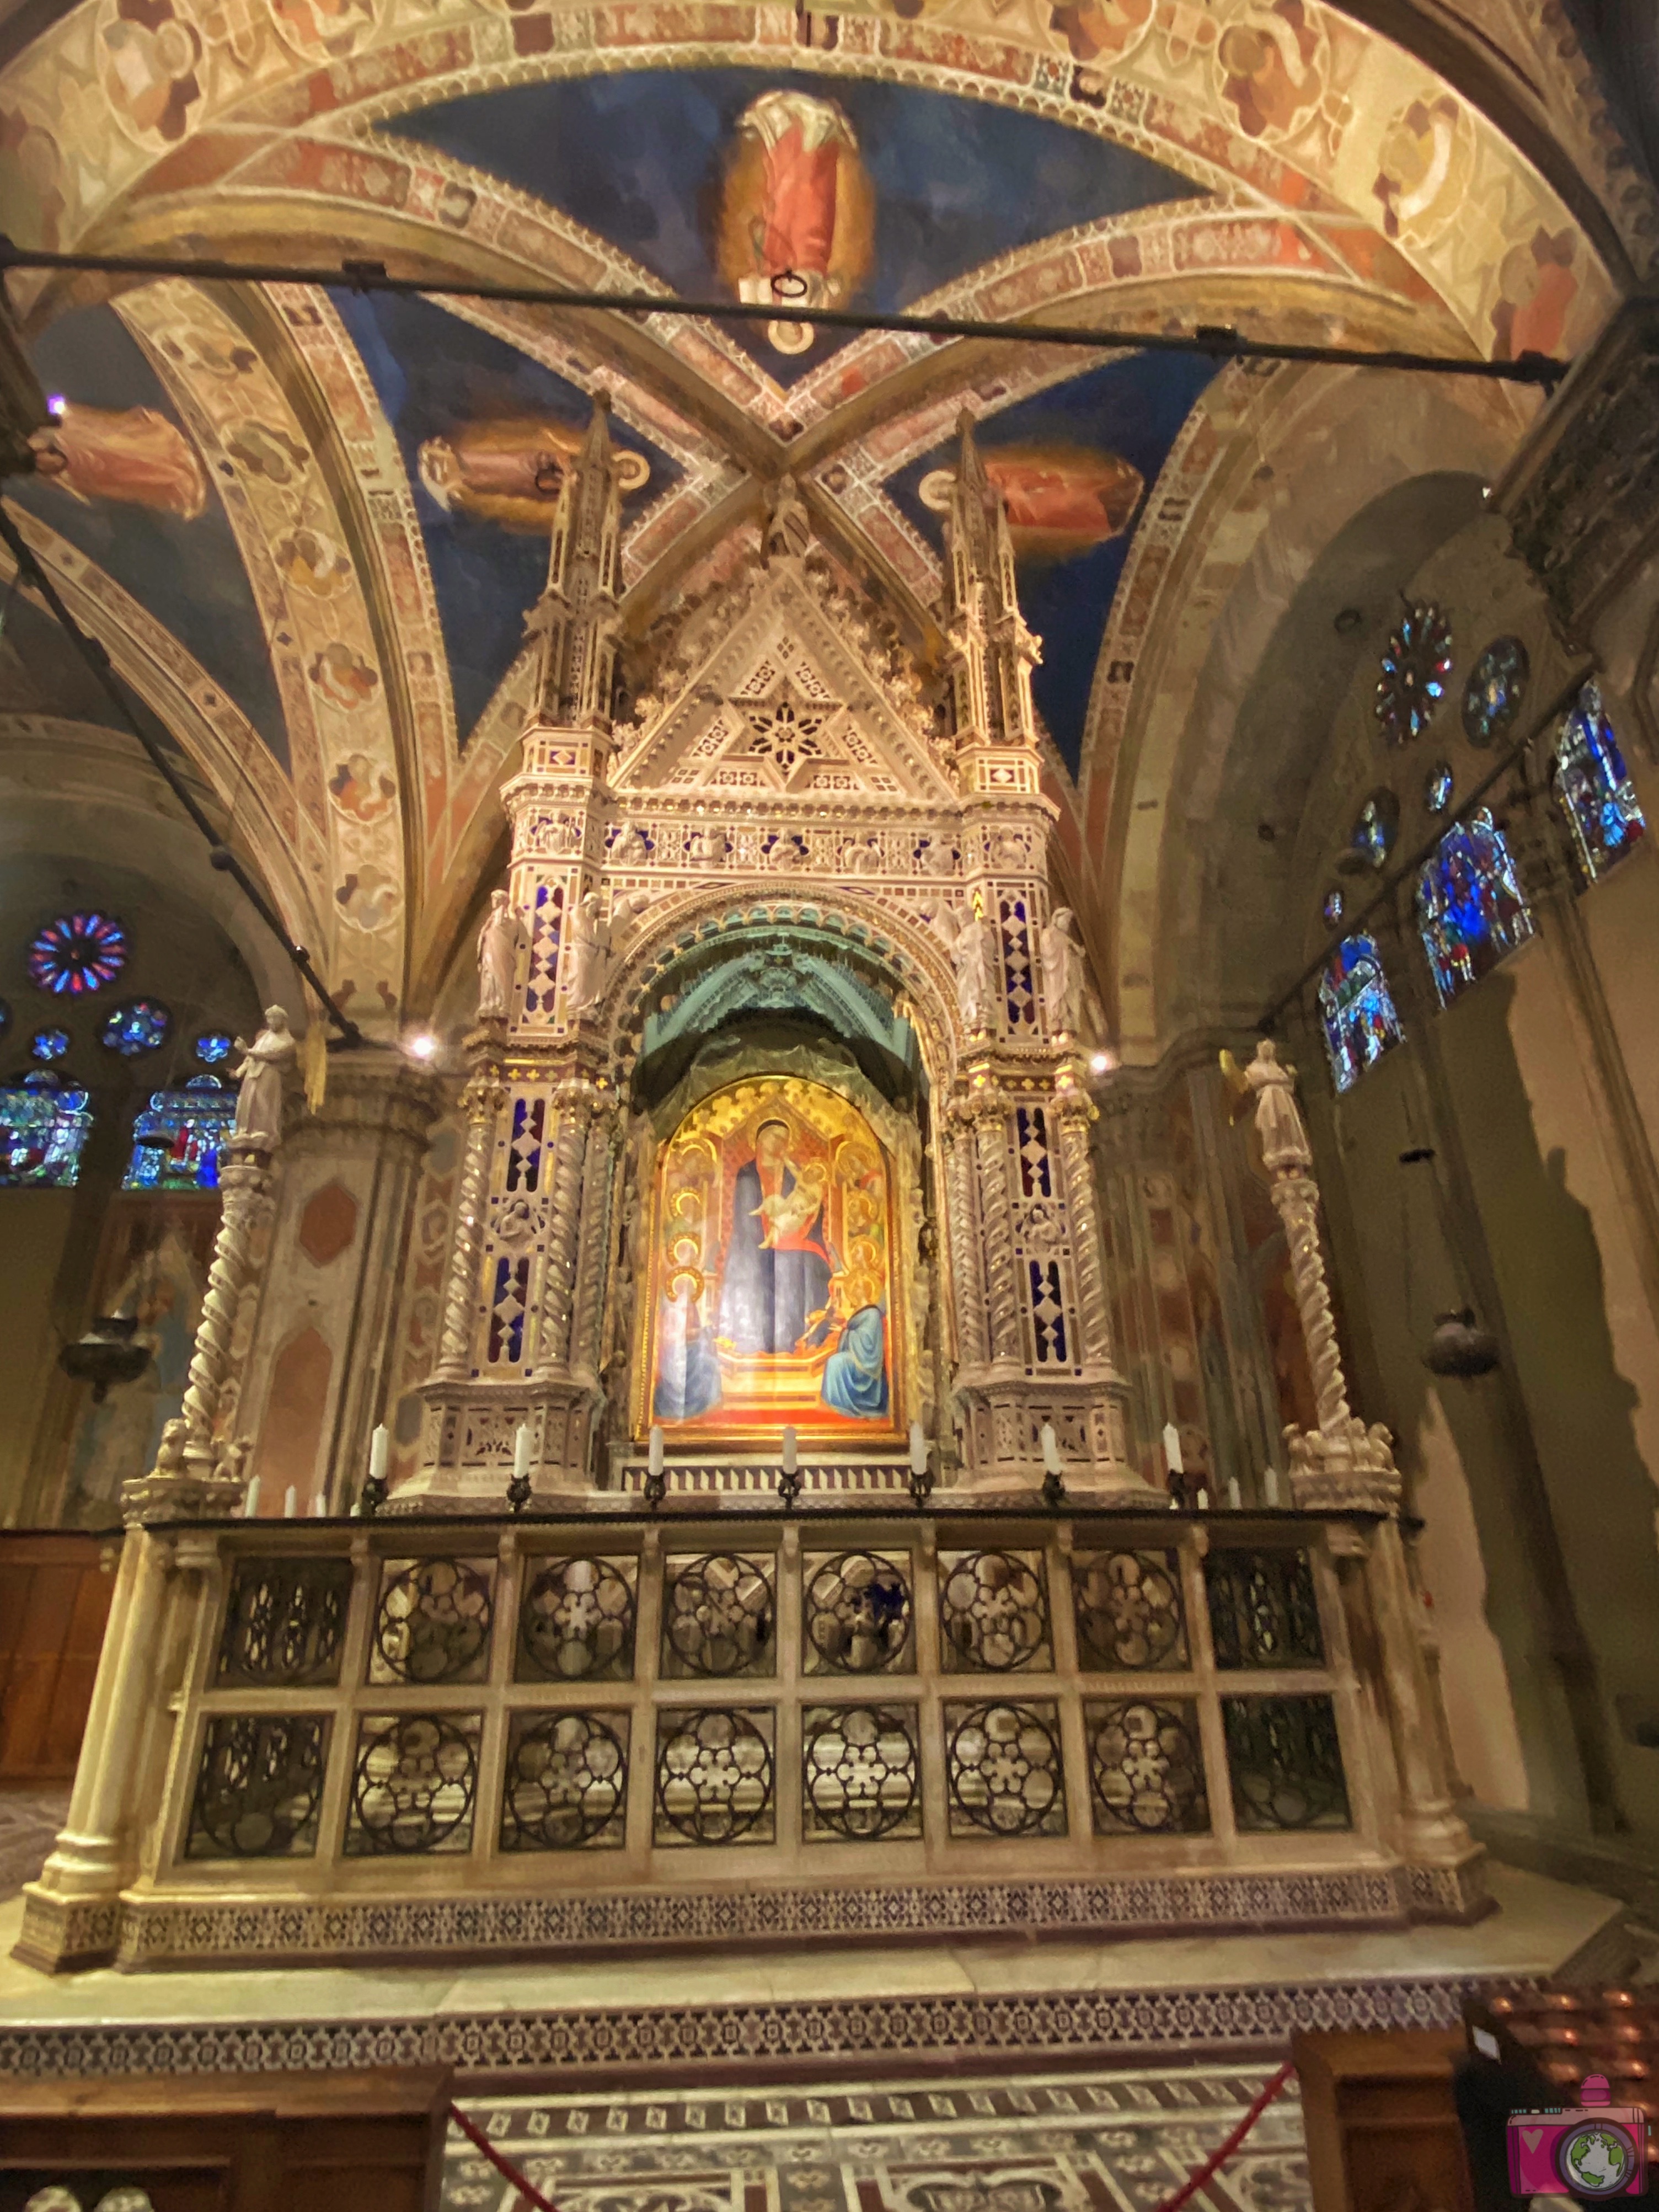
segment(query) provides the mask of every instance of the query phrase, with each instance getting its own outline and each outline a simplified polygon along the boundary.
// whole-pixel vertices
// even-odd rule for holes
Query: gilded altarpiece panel
[[[752,1441],[793,1425],[804,1439],[878,1444],[898,1442],[908,1419],[901,1254],[893,1165],[877,1132],[855,1104],[829,1087],[792,1074],[738,1082],[693,1105],[658,1152],[653,1177],[649,1288],[642,1307],[633,1419],[638,1437],[656,1423],[688,1442]]]

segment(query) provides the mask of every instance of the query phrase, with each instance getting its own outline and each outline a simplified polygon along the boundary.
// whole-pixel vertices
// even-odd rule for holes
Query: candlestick
[[[319,1518],[327,1516],[326,1498],[319,1492],[313,1498],[312,1509],[312,1516]]]
[[[797,1431],[792,1425],[783,1427],[781,1443],[782,1467],[786,1474],[793,1474],[797,1471],[798,1457]]]
[[[1270,1465],[1265,1469],[1264,1484],[1266,1500],[1269,1506],[1276,1508],[1279,1503],[1278,1481],[1277,1470]]]
[[[1060,1474],[1063,1466],[1055,1431],[1051,1422],[1046,1421],[1041,1426],[1040,1438],[1044,1470],[1052,1475]]]
[[[1197,1510],[1205,1511],[1209,1510],[1210,1501],[1207,1488],[1200,1486],[1197,1493]]]
[[[1184,1462],[1179,1432],[1172,1422],[1165,1425],[1163,1433],[1163,1442],[1168,1471],[1177,1475],[1184,1474]]]
[[[386,1425],[376,1425],[371,1435],[368,1474],[359,1499],[357,1511],[364,1517],[374,1518],[386,1498],[390,1435]]]
[[[256,1517],[260,1488],[260,1479],[256,1475],[248,1481],[245,1496],[244,1517],[250,1518]]]
[[[532,1493],[530,1474],[532,1443],[530,1424],[526,1421],[520,1425],[515,1434],[513,1474],[506,1492],[510,1510],[515,1516],[521,1514],[528,1504]]]
[[[1236,1476],[1228,1478],[1227,1487],[1229,1505],[1231,1510],[1237,1510],[1242,1509],[1242,1494],[1239,1481]]]
[[[297,1486],[289,1484],[285,1492],[284,1507],[284,1518],[297,1517]]]
[[[927,1449],[926,1438],[922,1425],[919,1419],[913,1419],[909,1425],[909,1466],[912,1474],[917,1476],[926,1474],[927,1463]]]
[[[653,1425],[649,1431],[648,1450],[648,1472],[653,1476],[660,1475],[664,1472],[665,1460],[664,1431],[660,1425]]]

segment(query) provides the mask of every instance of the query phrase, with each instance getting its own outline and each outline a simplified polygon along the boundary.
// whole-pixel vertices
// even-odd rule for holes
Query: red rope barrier
[[[1216,2150],[1195,2170],[1180,2187],[1157,2208],[1157,2212],[1178,2212],[1237,2151],[1268,2106],[1282,2093],[1295,2070],[1292,2063],[1287,2060],[1268,2081],[1243,2118]]]
[[[1238,2149],[1269,2105],[1283,2092],[1295,2071],[1292,2063],[1287,2060],[1264,2086],[1244,2115],[1216,2150],[1156,2208],[1156,2212],[1180,2212]],[[449,2107],[449,2116],[477,2151],[520,2192],[521,2199],[537,2212],[558,2212],[558,2208],[538,2191],[491,2143],[453,2103]]]

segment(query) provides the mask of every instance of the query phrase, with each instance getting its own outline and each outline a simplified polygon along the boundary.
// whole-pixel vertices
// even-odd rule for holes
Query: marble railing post
[[[25,1919],[15,1956],[47,1972],[98,1963],[112,1956],[119,1935],[119,1895],[135,1870],[138,1843],[139,1753],[169,1721],[173,1683],[161,1666],[167,1601],[176,1586],[177,1540],[165,1526],[169,1522],[227,1519],[240,1508],[245,1487],[240,1479],[193,1473],[176,1434],[171,1462],[166,1443],[155,1471],[123,1486],[122,1504],[126,1532],[67,1818],[38,1880],[26,1887]]]

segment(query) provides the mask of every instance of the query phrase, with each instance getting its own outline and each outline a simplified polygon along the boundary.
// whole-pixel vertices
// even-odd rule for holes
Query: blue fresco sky
[[[589,421],[592,403],[586,394],[508,345],[422,299],[404,295],[340,294],[331,296],[365,364],[407,467],[437,599],[461,739],[470,733],[523,644],[525,616],[545,586],[550,540],[436,502],[420,483],[418,449],[428,438],[452,437],[471,422],[543,414],[580,428]],[[631,516],[678,479],[682,472],[670,457],[612,417],[612,441],[647,457],[651,478],[623,510]]]
[[[896,312],[986,260],[1078,224],[1194,195],[1196,188],[1171,171],[1091,134],[1001,106],[915,88],[788,72],[775,76],[732,68],[633,72],[510,88],[446,102],[386,123],[386,131],[422,142],[556,206],[622,250],[683,297],[727,297],[714,256],[724,157],[743,111],[767,88],[796,88],[838,103],[851,122],[875,191],[875,259],[856,305]],[[790,359],[770,348],[759,325],[728,326],[785,382],[809,370],[836,341],[822,332],[810,353]]]
[[[1216,371],[1213,363],[1200,356],[1159,353],[1117,359],[984,419],[976,433],[981,450],[1051,442],[1116,453],[1140,471],[1149,496],[1182,424]],[[1042,642],[1043,660],[1033,672],[1033,696],[1059,750],[1073,776],[1078,776],[1093,677],[1105,625],[1139,517],[1139,511],[1127,530],[1082,554],[1059,561],[1018,560],[1017,580],[1023,614]],[[942,519],[918,496],[921,480],[933,469],[955,466],[954,441],[946,441],[888,479],[884,488],[904,514],[942,553]]]
[[[257,603],[210,468],[205,511],[193,520],[125,501],[82,499],[46,478],[17,477],[9,482],[6,491],[100,566],[157,620],[166,624],[247,717],[282,765],[289,764],[285,720]],[[110,410],[144,406],[178,423],[179,418],[144,353],[111,307],[73,310],[52,322],[31,347],[33,366],[47,395]]]

